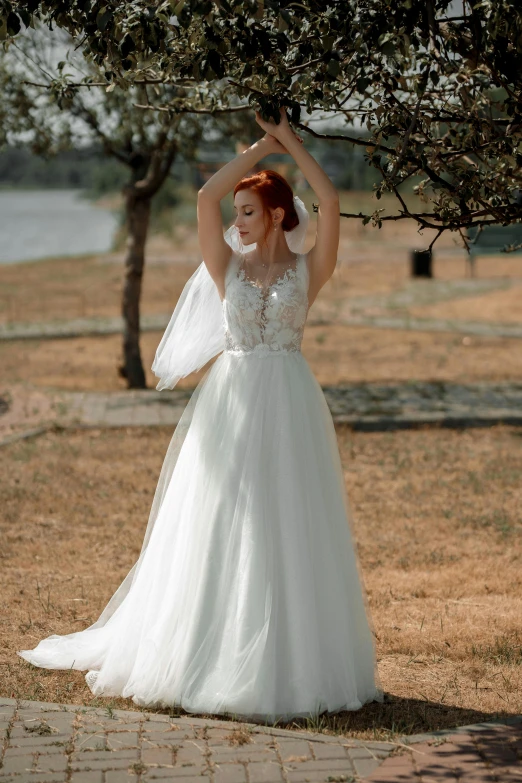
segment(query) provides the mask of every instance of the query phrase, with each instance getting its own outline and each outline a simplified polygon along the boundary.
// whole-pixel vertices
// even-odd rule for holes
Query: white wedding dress
[[[360,574],[335,430],[324,395],[300,349],[308,308],[308,257],[303,255],[263,289],[247,277],[242,256],[233,252],[227,271],[222,313],[226,347],[198,385],[176,429],[164,461],[140,557],[95,624],[82,631],[43,639],[35,649],[18,652],[28,661],[43,668],[88,670],[86,680],[94,695],[131,697],[140,706],[178,706],[191,713],[227,714],[258,723],[356,709],[370,701],[383,701],[368,604]]]

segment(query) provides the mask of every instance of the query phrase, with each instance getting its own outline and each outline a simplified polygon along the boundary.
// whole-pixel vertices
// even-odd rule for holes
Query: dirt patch
[[[472,723],[497,715],[522,713],[522,638],[520,632],[522,573],[522,528],[520,494],[522,475],[522,440],[517,429],[498,427],[487,430],[456,432],[435,429],[383,434],[352,433],[344,428],[338,429],[338,439],[354,516],[357,544],[377,637],[379,671],[390,702],[333,717],[320,728],[366,738],[388,738],[397,732],[416,732]],[[44,636],[81,630],[94,621],[135,560],[140,549],[154,489],[172,431],[162,428],[47,434],[35,440],[11,444],[0,451],[1,568],[0,573],[0,694],[31,699],[137,709],[130,700],[93,699],[81,672],[40,670],[20,659],[14,651],[33,647]]]

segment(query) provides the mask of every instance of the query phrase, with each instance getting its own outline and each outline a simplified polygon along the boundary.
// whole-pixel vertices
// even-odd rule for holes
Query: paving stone
[[[74,770],[102,770],[102,771],[110,769],[125,769],[134,763],[136,763],[136,759],[126,759],[92,760],[87,759],[83,760],[79,760],[71,761],[71,768]]]
[[[273,736],[269,734],[253,733],[250,736],[250,744],[258,746],[268,746],[275,745],[277,739]]]
[[[244,745],[239,748],[231,748],[226,746],[221,748],[212,747],[212,761],[216,763],[221,763],[232,762],[236,760],[240,760],[246,762],[250,760],[254,762],[272,761],[277,759],[276,751],[270,748],[254,747]]]
[[[515,765],[519,762],[517,753],[504,744],[494,744],[490,745],[481,745],[482,748],[487,760],[494,765],[501,766]]]
[[[376,752],[372,749],[370,750],[366,748],[360,747],[347,747],[347,754],[350,759],[372,759],[376,757]],[[382,751],[378,751],[382,755],[384,755]],[[389,754],[385,754],[386,757]]]
[[[223,728],[208,728],[206,732],[206,740],[209,745],[227,744],[231,735],[232,730]]]
[[[137,732],[128,732],[110,732],[107,737],[107,742],[109,747],[115,750],[126,748],[133,748],[138,747],[140,740]]]
[[[387,769],[387,762],[383,762],[385,763],[369,776],[365,779],[365,783],[419,783],[422,779],[422,783],[446,783],[456,783],[457,779],[453,776],[447,774],[447,770],[443,771],[444,773],[442,777],[420,779],[418,773],[411,767],[410,769],[406,768],[399,769],[395,768]]]
[[[137,773],[123,770],[112,770],[105,773],[105,783],[136,783],[138,780]]]
[[[77,719],[76,713],[54,710],[44,710],[34,717],[35,722],[45,722],[52,726],[69,728],[73,726]],[[24,724],[27,724],[30,719],[21,712],[19,717],[23,717]]]
[[[125,749],[127,750],[113,751],[91,751],[82,753],[74,752],[71,756],[72,764],[78,761],[88,763],[95,761],[102,760],[107,763],[108,767],[116,760],[124,759],[130,763],[138,760],[139,756],[139,752],[138,749]]]
[[[168,765],[173,765],[173,753],[171,750],[158,748],[156,749],[142,749],[141,754],[141,761],[145,764]]]
[[[111,722],[111,733],[130,732],[140,733],[142,725],[146,727],[147,723],[143,723],[135,721],[132,722],[119,719],[113,724]]]
[[[6,752],[6,755],[11,756],[22,756],[37,753],[44,753],[49,754],[54,753],[59,755],[64,753],[66,745],[65,743],[61,743],[58,745],[49,745],[33,747],[34,746],[25,746],[19,747],[10,745]]]
[[[100,771],[73,771],[71,778],[70,783],[103,783],[103,773]]]
[[[284,780],[280,764],[275,762],[249,762],[246,767],[248,776],[250,783],[277,783]]]
[[[169,774],[168,777],[176,780],[177,781],[181,781],[186,780],[195,783],[195,781],[206,781],[210,779],[207,774],[201,772],[200,768],[192,767],[181,767],[179,768],[175,767],[167,770]],[[152,776],[164,771],[164,769],[159,768],[151,771],[147,775],[147,779]]]
[[[340,745],[329,745],[317,743],[313,743],[313,752],[316,759],[346,759],[349,755],[344,747]]]
[[[84,734],[86,735],[79,734],[76,736],[74,744],[75,752],[84,752],[94,750],[101,750],[107,748],[107,743],[105,734],[100,729],[100,732],[95,734]]]
[[[289,771],[285,773],[288,783],[329,783],[332,781],[351,783],[355,780],[351,773],[334,773],[333,775],[327,771],[321,771],[313,772]]]
[[[216,766],[213,771],[213,777],[214,783],[246,783],[247,781],[245,766],[240,763],[224,763]]]
[[[309,759],[313,758],[312,752],[310,747],[310,743],[304,740],[286,740],[280,739],[278,742],[279,753],[283,762],[293,757]]]
[[[148,742],[152,745],[167,745],[171,747],[184,741],[193,739],[193,731],[181,733],[168,731],[162,732],[151,731],[149,732],[144,732],[142,736],[142,742],[145,746]]]
[[[22,755],[24,756],[5,757],[1,772],[3,775],[12,774],[27,774],[34,766],[34,755]]]
[[[10,737],[9,742],[11,746],[30,748],[39,748],[37,747],[52,745],[57,742],[67,743],[70,739],[70,735],[55,733],[48,735],[43,735],[33,734],[29,732],[23,732],[20,736],[18,732],[13,731]]]
[[[348,774],[353,774],[351,763],[349,759],[322,759],[317,760],[298,762],[284,762],[285,768],[292,769],[298,769],[304,772],[309,771],[313,772],[326,771],[331,771],[337,773],[337,771],[344,772]]]
[[[44,772],[51,771],[63,771],[67,769],[68,765],[68,759],[66,755],[48,754],[38,756],[35,768]]]
[[[214,769],[214,783],[246,783],[247,779],[244,764],[223,764]]]
[[[67,780],[67,773],[63,772],[56,772],[41,773],[34,772],[30,773],[27,773],[22,776],[5,776],[0,774],[0,783],[30,783],[56,783],[65,783]]]
[[[167,767],[148,767],[144,780],[161,779],[187,779],[180,771]],[[193,783],[199,782],[202,778],[199,772],[197,776],[187,778]]]
[[[25,712],[32,713],[36,718],[40,712],[61,712],[65,710],[65,706],[51,702],[43,702],[21,699],[17,704],[19,715]]]
[[[371,774],[378,768],[381,763],[381,760],[369,757],[370,758],[358,758],[352,759],[352,763],[355,770],[356,774],[363,778]]]

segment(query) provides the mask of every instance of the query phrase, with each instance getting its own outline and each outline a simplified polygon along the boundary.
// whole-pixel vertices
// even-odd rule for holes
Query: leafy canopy
[[[140,83],[150,86],[145,110],[184,111],[188,108],[182,86],[196,88],[196,110],[218,110],[224,94],[214,86],[226,84],[226,102],[244,102],[260,107],[265,117],[276,118],[279,105],[288,106],[294,125],[317,135],[301,117],[318,112],[335,113],[340,131],[329,138],[366,147],[368,162],[383,175],[376,196],[387,190],[397,195],[398,213],[383,216],[379,210],[364,219],[380,225],[383,220],[413,218],[423,227],[457,230],[494,223],[511,223],[521,218],[522,108],[522,12],[518,0],[397,0],[347,0],[283,2],[276,0],[165,0],[159,4],[144,0],[66,0],[51,2],[4,2],[1,33],[7,42],[36,19],[65,28],[87,47],[88,55],[102,69],[109,88]],[[182,92],[166,104],[154,91],[154,84],[175,83]],[[404,195],[408,188],[418,195],[417,208]]]

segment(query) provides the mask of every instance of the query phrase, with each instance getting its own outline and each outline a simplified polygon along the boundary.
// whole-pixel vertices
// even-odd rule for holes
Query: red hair
[[[269,209],[275,209],[279,207],[284,210],[284,217],[282,223],[283,231],[291,231],[300,223],[294,204],[292,188],[284,177],[272,170],[264,170],[251,176],[241,179],[234,188],[234,196],[241,190],[251,190],[260,196],[263,206],[267,228],[265,235],[265,241],[271,228]]]

